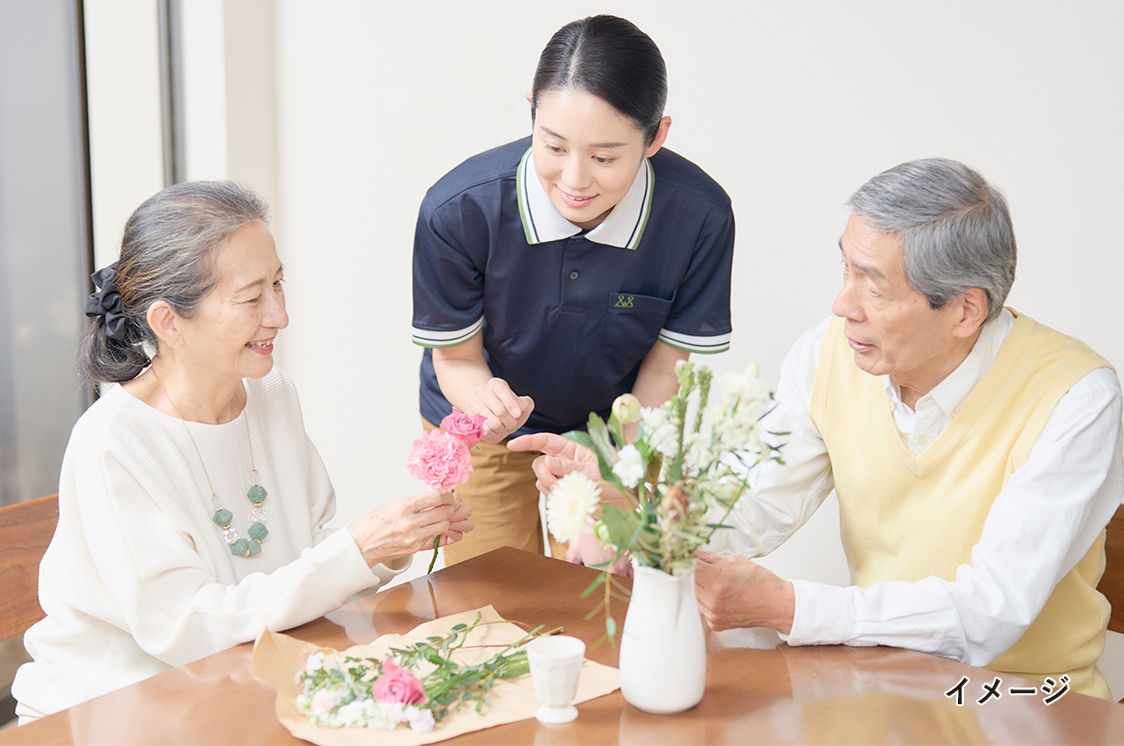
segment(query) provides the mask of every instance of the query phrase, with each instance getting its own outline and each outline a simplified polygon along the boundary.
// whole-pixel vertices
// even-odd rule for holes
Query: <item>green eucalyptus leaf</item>
[[[622,510],[613,505],[603,505],[602,510],[603,521],[611,543],[622,550],[627,551],[635,546],[635,541],[640,523],[636,513],[631,510]]]
[[[594,445],[594,450],[610,467],[618,461],[617,450],[612,441],[606,423],[595,413],[591,413],[587,425],[588,433]]]
[[[594,581],[585,589],[581,595],[582,598],[588,597],[598,586],[605,582],[605,573],[599,573]]]
[[[592,439],[587,432],[578,430],[565,433],[563,437],[587,448],[596,453],[597,451]]]

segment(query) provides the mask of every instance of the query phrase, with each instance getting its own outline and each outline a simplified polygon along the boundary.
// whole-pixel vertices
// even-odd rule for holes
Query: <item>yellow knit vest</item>
[[[841,516],[841,534],[854,585],[865,588],[877,582],[896,580],[915,582],[932,575],[953,582],[958,566],[971,563],[971,550],[978,542],[991,504],[1018,468],[1023,465],[1058,400],[1080,379],[1097,368],[1112,366],[1079,341],[1069,338],[1016,313],[1016,320],[993,365],[943,433],[920,454],[910,453],[897,431],[881,379],[858,369],[838,318],[830,324],[821,352],[812,396],[811,417],[828,447]],[[987,667],[1037,681],[1069,674],[1071,690],[1110,699],[1108,687],[1095,664],[1103,650],[1110,605],[1096,589],[1105,567],[1103,530],[1088,552],[1056,586],[1045,607],[1019,640]]]

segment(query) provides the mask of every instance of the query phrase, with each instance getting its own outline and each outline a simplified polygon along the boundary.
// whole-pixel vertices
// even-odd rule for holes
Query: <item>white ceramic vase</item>
[[[625,699],[636,708],[652,714],[673,714],[687,710],[700,702],[705,689],[706,667],[706,646],[702,621],[696,601],[694,568],[677,577],[660,570],[634,564],[633,588],[622,634],[620,653],[621,690]]]

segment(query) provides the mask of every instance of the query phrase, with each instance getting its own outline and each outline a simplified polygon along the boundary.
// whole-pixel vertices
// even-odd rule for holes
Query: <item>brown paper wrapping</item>
[[[368,745],[372,743],[407,746],[432,743],[470,732],[533,717],[539,705],[529,675],[497,681],[487,696],[489,703],[478,715],[473,701],[439,721],[432,732],[415,732],[404,724],[391,731],[371,730],[364,728],[327,728],[314,725],[296,709],[295,699],[302,689],[296,682],[297,674],[304,669],[308,656],[319,651],[335,651],[264,629],[255,642],[252,657],[252,671],[255,678],[277,688],[275,712],[280,723],[295,737],[323,746]],[[520,640],[527,631],[502,619],[490,605],[476,610],[444,617],[418,626],[405,635],[386,634],[367,645],[355,646],[340,653],[346,656],[383,659],[391,648],[401,648],[434,636],[444,636],[458,623],[471,624],[479,612],[483,621],[498,623],[477,626],[469,636],[466,645],[503,645]],[[585,660],[574,704],[608,694],[620,687],[618,669]],[[469,664],[485,660],[500,651],[502,646],[459,651],[452,657],[459,662]]]

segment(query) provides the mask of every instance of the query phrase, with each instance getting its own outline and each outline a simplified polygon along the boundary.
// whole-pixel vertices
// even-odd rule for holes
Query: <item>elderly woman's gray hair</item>
[[[904,274],[910,286],[927,297],[932,308],[940,309],[951,299],[973,288],[982,288],[988,299],[988,313],[985,323],[998,317],[1014,280],[1017,254],[1014,233],[1006,201],[1000,192],[975,171],[961,163],[947,159],[935,158],[907,162],[879,174],[871,179],[851,196],[846,204],[875,230],[895,235],[904,248]]]
[[[148,310],[156,301],[165,300],[181,318],[194,318],[203,299],[213,290],[219,279],[214,271],[214,249],[244,225],[269,218],[267,203],[249,187],[227,181],[181,183],[165,188],[138,207],[125,225],[120,255],[107,280],[120,295],[120,305],[114,309],[124,316],[123,330],[108,330],[105,315],[92,315],[79,350],[79,371],[90,383],[131,380],[145,368],[159,343],[147,321]]]

